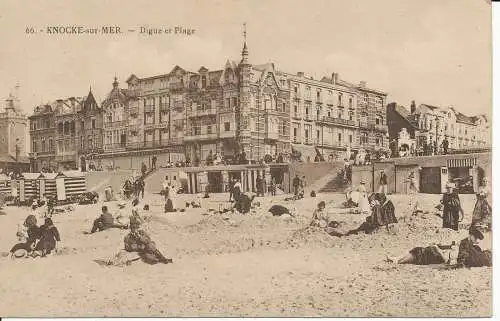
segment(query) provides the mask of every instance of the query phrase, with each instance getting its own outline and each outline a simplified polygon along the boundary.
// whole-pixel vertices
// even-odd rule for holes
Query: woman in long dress
[[[477,198],[472,217],[472,226],[481,226],[485,227],[489,230],[491,230],[491,220],[492,210],[490,205],[488,201],[488,197],[490,193],[489,187],[488,186],[488,182],[487,178],[483,178],[477,194],[476,195]]]
[[[463,212],[458,194],[454,190],[455,187],[453,183],[447,183],[446,187],[446,191],[443,195],[441,202],[443,205],[443,228],[449,228],[458,231],[458,224],[463,218]]]
[[[366,188],[365,183],[364,181],[361,181],[359,187],[358,186],[359,197],[358,206],[360,210],[361,213],[364,214],[369,215],[371,211],[371,208],[369,202]]]

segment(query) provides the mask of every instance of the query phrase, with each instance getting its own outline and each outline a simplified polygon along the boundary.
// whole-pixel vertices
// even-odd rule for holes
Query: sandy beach
[[[431,213],[410,219],[408,210],[409,198],[405,195],[391,195],[399,220],[395,235],[383,229],[372,235],[355,235],[339,238],[330,236],[321,230],[308,227],[312,212],[320,200],[332,201],[328,208],[337,220],[344,222],[344,229],[356,228],[365,220],[363,215],[347,213],[339,207],[345,196],[338,194],[326,194],[293,202],[284,201],[285,196],[257,198],[261,206],[248,214],[218,214],[207,210],[229,204],[227,194],[214,195],[203,202],[201,209],[188,209],[183,213],[163,213],[160,195],[147,195],[142,204],[149,204],[151,211],[141,213],[151,217],[144,227],[164,254],[174,260],[174,264],[152,266],[139,262],[123,267],[98,265],[95,260],[108,260],[123,247],[124,230],[112,230],[86,235],[104,203],[86,206],[74,205],[75,211],[55,215],[53,219],[61,234],[62,250],[46,258],[12,260],[6,257],[0,258],[0,316],[50,317],[63,316],[84,317],[119,316],[312,316],[487,317],[492,312],[492,268],[479,268],[444,271],[435,266],[397,265],[385,262],[385,254],[400,255],[417,246],[427,246],[433,243],[459,241],[467,236],[466,228],[457,232],[441,229],[441,219]],[[16,242],[17,224],[30,213],[27,209],[4,207],[0,216],[0,245],[4,253]],[[298,217],[294,219],[275,218],[267,211],[273,203],[297,208]],[[416,195],[422,208],[430,211],[439,201],[440,195]],[[463,224],[470,222],[475,195],[460,195],[466,215]],[[119,213],[117,202],[105,203],[113,214]],[[179,195],[178,205],[194,197],[190,195]],[[483,248],[489,247],[489,241],[485,238]],[[128,206],[122,214],[130,215]]]

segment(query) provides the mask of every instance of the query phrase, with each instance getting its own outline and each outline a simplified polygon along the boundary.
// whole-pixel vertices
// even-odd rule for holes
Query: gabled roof
[[[209,70],[205,67],[203,66],[198,70],[199,74],[201,72],[205,72]]]
[[[139,79],[136,75],[132,74],[127,78],[126,83],[130,83],[132,80],[139,80]]]
[[[398,105],[394,103],[395,104],[392,104],[388,105],[388,109],[391,109],[396,113],[402,118],[407,121],[410,126],[417,130],[420,128],[414,123],[414,115],[410,114],[410,113],[405,107]]]
[[[474,125],[475,123],[475,119],[474,121],[473,117],[469,117],[459,112],[457,112],[456,115],[456,121],[459,122]]]

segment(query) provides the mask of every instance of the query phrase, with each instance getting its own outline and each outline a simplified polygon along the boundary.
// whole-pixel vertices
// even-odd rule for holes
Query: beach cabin
[[[39,190],[39,180],[41,176],[41,173],[22,173],[21,179],[17,181],[19,197],[21,202],[24,202],[28,200],[40,197]]]
[[[66,199],[81,195],[87,191],[86,181],[86,177],[84,172],[76,171],[64,171],[56,178],[57,194],[58,200],[66,200]]]
[[[65,176],[60,173],[42,173],[39,179],[39,194],[41,198],[45,195],[48,197],[56,197],[57,195],[56,179]]]
[[[10,179],[7,175],[3,174],[0,174],[0,193],[4,195],[5,196],[12,196],[12,191],[11,186]]]

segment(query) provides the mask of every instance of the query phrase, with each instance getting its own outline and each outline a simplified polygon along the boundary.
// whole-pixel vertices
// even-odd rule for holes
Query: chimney
[[[363,88],[367,87],[366,86],[366,81],[360,81],[359,86]]]
[[[333,85],[337,84],[338,80],[338,73],[334,73],[336,72],[332,73],[332,84],[335,84]]]
[[[413,114],[416,112],[416,105],[414,99],[411,104],[410,110],[412,115]]]
[[[297,76],[300,77],[304,77],[304,72],[297,72]]]

